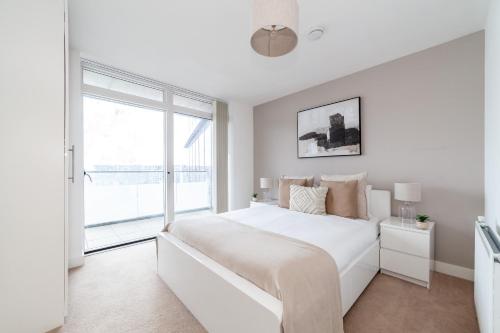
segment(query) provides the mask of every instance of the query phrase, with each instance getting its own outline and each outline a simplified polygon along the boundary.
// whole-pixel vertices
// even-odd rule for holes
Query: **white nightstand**
[[[430,288],[434,259],[434,222],[429,222],[429,226],[427,230],[418,229],[415,224],[402,224],[400,218],[392,217],[385,220],[380,224],[381,230],[381,241],[380,260],[381,272],[390,275]]]
[[[278,206],[279,204],[278,200],[272,200],[270,201],[250,201],[250,207],[267,206]]]

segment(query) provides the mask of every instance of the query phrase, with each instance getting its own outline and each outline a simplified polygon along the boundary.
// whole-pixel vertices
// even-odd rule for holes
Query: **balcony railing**
[[[164,170],[97,170],[85,172],[90,176],[85,179],[85,226],[91,226],[137,220],[164,215]],[[211,172],[207,170],[174,170],[175,213],[180,213],[192,211],[211,209]]]

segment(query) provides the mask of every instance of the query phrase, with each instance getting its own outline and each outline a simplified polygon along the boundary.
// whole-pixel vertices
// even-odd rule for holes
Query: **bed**
[[[281,332],[282,315],[283,310],[281,301],[251,283],[170,234],[163,231],[157,238],[158,264],[158,274],[184,304],[209,332]],[[352,220],[330,215],[324,216],[311,215],[271,206],[262,206],[230,212],[221,215],[237,222],[305,241],[321,248],[330,254],[336,261],[340,277],[342,315],[346,313],[379,270],[379,222],[390,215],[390,191],[369,190],[368,199],[370,220]]]

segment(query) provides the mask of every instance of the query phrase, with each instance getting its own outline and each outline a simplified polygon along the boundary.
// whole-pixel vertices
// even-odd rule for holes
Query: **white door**
[[[64,1],[8,1],[0,1],[1,30],[0,37],[2,66],[0,82],[0,149],[1,155],[0,172],[3,176],[0,188],[0,224],[2,229],[0,236],[0,332],[46,332],[64,323],[64,271],[65,267],[64,242],[64,186],[65,169],[64,148]]]
[[[84,193],[85,253],[88,253],[154,238],[164,228],[165,206],[165,169],[164,165],[165,143],[165,112],[145,107],[139,107],[120,102],[84,95],[83,100],[83,131]]]

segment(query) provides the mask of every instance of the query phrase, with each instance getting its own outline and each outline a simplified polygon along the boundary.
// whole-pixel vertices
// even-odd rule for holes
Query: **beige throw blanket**
[[[283,313],[282,328],[285,333],[335,333],[343,331],[339,276],[334,259],[322,249],[305,242],[261,230],[218,216],[181,220],[168,225],[166,230],[179,239],[200,251],[223,266],[236,273],[282,301],[283,305]]]

